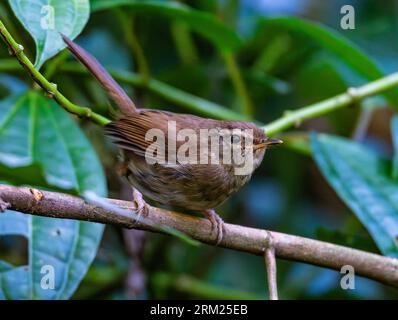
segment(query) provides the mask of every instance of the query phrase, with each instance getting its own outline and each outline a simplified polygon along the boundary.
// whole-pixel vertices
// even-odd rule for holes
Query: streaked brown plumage
[[[67,38],[63,37],[70,50],[90,71],[99,81],[121,110],[120,115],[113,121],[105,127],[105,131],[114,141],[122,151],[123,173],[133,187],[137,189],[146,197],[164,205],[202,212],[218,227],[217,244],[222,240],[222,220],[213,210],[249,181],[252,173],[260,164],[264,156],[267,146],[280,143],[280,140],[267,138],[263,130],[252,123],[236,121],[222,121],[204,118],[187,114],[179,114],[160,110],[144,109],[138,109],[128,96],[97,61],[80,47]],[[253,129],[253,167],[251,172],[245,175],[235,175],[235,164],[182,164],[178,162],[174,165],[156,164],[149,164],[144,153],[152,142],[144,140],[148,130],[156,128],[165,133],[166,141],[166,149],[170,142],[167,134],[169,121],[175,121],[177,130],[190,128],[199,134],[200,129],[214,129],[221,134],[222,129]],[[140,208],[145,212],[145,204],[139,199],[141,195],[134,190],[135,199]],[[186,141],[174,141],[178,147]],[[220,142],[221,151],[224,142]]]

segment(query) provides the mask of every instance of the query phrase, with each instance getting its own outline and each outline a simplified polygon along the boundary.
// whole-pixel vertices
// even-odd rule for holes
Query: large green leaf
[[[18,96],[9,98],[0,104],[0,163],[17,171],[23,168],[39,167],[46,184],[55,188],[68,189],[72,192],[79,193],[91,190],[102,196],[106,196],[106,185],[103,169],[90,143],[70,116],[53,101],[44,97],[37,90]],[[21,235],[27,237],[29,244],[28,267],[8,268],[0,272],[0,297],[11,299],[66,299],[71,296],[84,276],[95,256],[102,234],[103,226],[99,224],[70,220],[46,218],[10,211],[0,215],[0,235]],[[55,290],[41,289],[42,269],[45,265],[53,266],[55,274]]]
[[[47,182],[52,186],[63,189],[69,189],[79,193],[88,190],[92,190],[101,195],[105,194],[104,173],[91,145],[71,117],[51,99],[47,99],[38,92],[32,91],[23,95],[13,96],[0,103],[0,163],[11,168],[26,166],[37,164],[41,165]]]
[[[0,261],[0,300],[15,298],[21,300],[30,298],[29,291],[29,287],[28,268],[24,267],[15,267],[7,263]]]
[[[98,224],[62,219],[53,219],[24,214],[12,211],[7,211],[0,215],[0,235],[23,235],[29,240],[29,254],[28,259],[29,265],[15,268],[11,266],[5,271],[0,270],[0,298],[11,299],[67,299],[71,296],[86,273],[96,254],[97,247],[101,238],[103,227]],[[46,266],[51,266],[54,271],[54,289],[48,289],[42,288],[43,271]]]
[[[355,142],[345,139],[323,134],[312,135],[312,149],[317,164],[325,177],[342,199],[351,209],[368,230],[381,252],[386,255],[398,257],[398,185],[391,178],[391,162],[363,146]]]
[[[365,54],[359,47],[343,36],[334,30],[318,23],[305,20],[294,17],[280,17],[274,18],[264,19],[261,25],[262,28],[270,28],[279,32],[282,30],[286,30],[290,32],[308,37],[310,39],[326,50],[332,53],[339,59],[365,79],[368,80],[374,80],[383,76],[383,73],[376,63]],[[386,95],[390,98],[393,105],[398,105],[398,97],[396,93]]]
[[[4,87],[8,92],[10,95],[14,95],[23,93],[23,92],[27,91],[28,87],[28,85],[24,82],[20,80],[16,77],[6,74],[4,74],[0,73],[0,87]]]
[[[13,11],[22,24],[34,39],[36,46],[36,57],[35,64],[36,68],[40,68],[45,61],[52,57],[65,47],[65,45],[60,35],[62,33],[73,39],[82,31],[89,18],[90,11],[89,0],[8,0]]]
[[[340,58],[364,76],[374,78],[380,77],[382,73],[375,63],[368,57],[356,45],[334,30],[318,23],[305,20],[293,17],[280,17],[278,18],[270,18],[264,20],[262,26],[265,27],[275,27],[281,30],[288,30],[308,37],[315,41],[321,46],[331,52],[335,53]]]
[[[196,10],[177,2],[149,1],[121,0],[90,0],[91,7],[92,11],[102,10],[116,7],[124,5],[128,6],[133,12],[151,15],[160,15],[170,19],[178,19],[183,21],[194,31],[206,38],[221,50],[233,51],[240,47],[241,41],[237,34],[231,29],[218,20],[212,15],[202,11]]]

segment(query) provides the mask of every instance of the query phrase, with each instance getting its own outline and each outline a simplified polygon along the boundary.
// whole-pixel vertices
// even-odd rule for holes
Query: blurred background
[[[191,30],[187,22],[172,19],[168,16],[135,11],[127,6],[92,12],[88,23],[76,41],[94,55],[107,69],[132,71],[144,77],[154,78],[171,86],[239,112],[246,110],[249,116],[261,123],[266,124],[282,115],[284,111],[299,108],[345,91],[349,86],[363,84],[370,80],[346,57],[342,57],[322,35],[318,37],[293,25],[272,23],[270,18],[282,16],[304,18],[327,27],[326,31],[349,40],[386,74],[398,70],[398,45],[396,38],[398,31],[398,1],[388,0],[384,1],[248,0],[187,0],[182,2],[195,9],[209,13],[238,34],[242,43],[233,55],[225,54],[206,38]],[[314,238],[378,253],[373,240],[352,212],[341,201],[324,179],[306,150],[307,133],[313,130],[333,133],[360,141],[388,156],[392,155],[389,121],[392,114],[385,99],[369,98],[361,108],[352,107],[303,123],[298,134],[296,130],[280,136],[287,141],[286,146],[271,149],[249,184],[217,210],[226,222]],[[264,259],[247,254],[204,245],[193,247],[173,237],[107,226],[94,262],[72,298],[77,299],[235,298],[267,299]],[[397,291],[374,281],[357,277],[355,290],[342,290],[340,286],[341,275],[337,272],[300,263],[278,260],[278,281],[280,297],[284,299],[397,299]],[[64,57],[51,78],[72,102],[90,106],[99,113],[109,114],[109,103],[104,93],[94,79],[73,71],[75,61],[64,51]],[[117,149],[104,136],[101,128],[87,121],[78,121],[99,155],[106,175],[110,197],[131,200],[130,188],[115,174]],[[196,113],[183,105],[190,101],[173,103],[168,94],[146,89],[144,85],[123,82],[123,86],[140,106],[183,112]],[[27,75],[16,68],[14,73],[0,60],[0,91],[2,99],[11,93],[32,85]],[[22,265],[26,263],[27,242],[19,237],[0,237],[0,259]],[[1,18],[24,46],[28,55],[33,57],[34,43],[15,18],[7,2],[2,1],[0,8]],[[355,9],[355,29],[342,30],[340,7],[350,3]],[[4,45],[0,46],[0,59],[10,59]],[[0,178],[15,176],[11,169],[3,169]],[[30,184],[22,179],[19,184]]]

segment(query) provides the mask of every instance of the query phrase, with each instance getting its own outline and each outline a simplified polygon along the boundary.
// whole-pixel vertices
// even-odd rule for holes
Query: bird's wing
[[[199,149],[199,129],[215,128],[218,121],[207,119],[191,115],[173,113],[165,111],[145,109],[140,109],[137,113],[131,114],[127,116],[122,115],[117,119],[113,121],[105,127],[105,131],[121,149],[134,152],[136,155],[144,156],[147,150],[152,152],[155,145],[153,141],[160,142],[156,144],[157,152],[163,154],[168,161],[168,150],[174,145],[177,152],[182,144],[186,143],[186,139],[177,139],[177,134],[183,129],[189,129],[195,136],[198,151]],[[159,139],[158,135],[163,137],[161,141],[156,139]],[[175,129],[176,133],[172,133],[173,129]],[[214,124],[208,123],[214,121]]]
[[[162,134],[165,138],[164,144],[159,143],[158,153],[162,152],[166,153],[167,135],[167,129],[168,117],[166,112],[148,111],[144,109],[140,109],[139,112],[125,116],[122,115],[117,119],[105,126],[105,131],[122,150],[131,151],[140,156],[145,156],[146,151],[150,148],[154,141],[149,135],[152,131],[153,134]]]

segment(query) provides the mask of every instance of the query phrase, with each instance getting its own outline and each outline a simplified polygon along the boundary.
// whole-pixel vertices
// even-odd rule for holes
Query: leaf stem
[[[17,31],[17,27],[14,22],[14,16],[13,12],[10,7],[9,3],[7,4],[5,0],[4,3],[0,3],[0,21],[4,21],[4,23],[8,26],[8,30],[10,30],[11,34],[15,34],[16,41],[20,41],[20,36]],[[28,55],[30,54],[30,50],[25,48],[25,53],[26,51]]]
[[[44,76],[46,79],[50,79],[55,73],[60,65],[65,62],[69,55],[69,51],[65,50],[61,52],[58,55],[48,62],[48,63],[44,72]]]
[[[11,54],[14,55],[20,64],[29,74],[34,81],[46,92],[48,96],[52,98],[62,107],[67,111],[80,117],[87,118],[100,125],[105,125],[110,122],[110,120],[98,114],[93,112],[90,108],[78,106],[70,101],[57,90],[57,85],[48,81],[34,66],[24,53],[24,47],[17,43],[8,31],[0,19],[0,35],[1,37],[8,47]]]
[[[167,84],[152,78],[147,83],[142,76],[132,72],[112,69],[108,69],[109,72],[117,81],[132,85],[140,88],[144,88],[157,95],[175,104],[196,113],[218,119],[224,119],[246,121],[252,120],[248,117],[247,117],[216,103],[207,100],[191,94]],[[62,71],[71,72],[81,74],[88,74],[87,70],[74,62],[64,64],[61,68]],[[2,66],[0,62],[0,70]]]
[[[235,57],[231,52],[223,52],[222,55],[224,59],[233,84],[236,92],[241,100],[242,106],[242,113],[249,117],[253,115],[253,107],[252,102],[250,97],[245,83],[243,79],[242,75],[236,62]]]
[[[150,78],[150,70],[149,65],[145,56],[144,51],[137,36],[135,31],[134,20],[126,15],[126,14],[122,9],[118,8],[119,9],[115,9],[115,13],[119,19],[121,24],[127,45],[129,46],[134,56],[138,71],[143,77],[144,81],[148,81]]]
[[[108,69],[113,78],[119,82],[132,85],[139,88],[143,88],[156,95],[176,105],[188,110],[195,112],[204,116],[207,116],[218,119],[222,119],[248,121],[252,120],[250,118],[233,111],[223,106],[191,94],[153,78],[151,78],[147,83],[142,76],[136,73],[127,71]],[[88,71],[82,66],[75,62],[67,62],[59,66],[60,72],[74,73],[82,75],[89,75]],[[0,59],[0,71],[5,72],[14,71],[18,71],[19,66],[17,62],[12,59]]]
[[[191,36],[190,30],[188,26],[184,21],[176,21],[172,22],[171,27],[171,33],[175,43],[176,49],[181,60],[185,65],[192,65],[196,64],[199,60],[199,56],[194,43]]]
[[[398,85],[398,71],[392,74],[379,79],[356,88],[350,88],[344,93],[300,109],[292,111],[285,111],[285,114],[280,118],[270,123],[263,127],[267,135],[271,136],[295,125],[299,126],[302,121],[317,117],[347,106],[351,105],[365,98],[382,92],[392,88]]]

